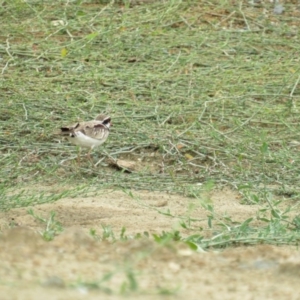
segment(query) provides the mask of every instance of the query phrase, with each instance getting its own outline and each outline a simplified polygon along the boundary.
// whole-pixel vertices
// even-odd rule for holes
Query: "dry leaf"
[[[61,55],[63,58],[68,54],[68,50],[66,48],[62,48],[61,51]]]
[[[130,172],[134,171],[136,168],[136,163],[134,161],[124,160],[119,160],[121,159],[115,160],[111,159],[110,162],[110,164],[120,169]]]
[[[184,155],[187,160],[192,160],[194,157],[191,155],[187,153],[187,154]]]

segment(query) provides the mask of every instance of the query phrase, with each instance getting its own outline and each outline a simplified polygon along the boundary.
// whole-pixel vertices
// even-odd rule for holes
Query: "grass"
[[[179,232],[171,232],[154,237],[157,242],[165,239],[182,240],[199,249],[221,248],[243,244],[297,244],[299,232],[299,217],[295,216],[299,195],[299,99],[299,43],[298,38],[299,12],[294,4],[285,4],[285,14],[273,14],[274,5],[266,0],[251,6],[251,1],[192,1],[119,1],[61,1],[55,4],[50,1],[16,1],[5,2],[2,8],[2,26],[0,54],[1,89],[0,116],[1,131],[0,136],[0,206],[1,210],[53,201],[68,196],[81,196],[94,189],[155,190],[182,194],[198,199],[208,186],[215,188],[229,187],[238,190],[243,196],[242,201],[247,205],[262,203],[267,207],[251,218],[236,225],[231,219],[216,215],[212,206],[203,204],[208,213],[208,228],[213,234],[207,238],[196,225],[197,220],[187,219],[181,220],[181,228],[190,230],[191,235],[182,237]],[[96,169],[87,163],[79,166],[70,159],[78,154],[75,147],[59,140],[55,133],[60,126],[74,121],[94,118],[101,110],[111,113],[114,126],[108,141],[103,148],[114,158],[141,162],[141,168],[131,173],[115,170],[105,159]],[[37,195],[24,188],[41,184],[71,186],[68,190],[55,195],[49,194]],[[292,199],[295,205],[288,210],[279,209],[278,200]],[[115,238],[109,228],[105,228],[102,239]],[[123,289],[133,289],[135,282],[129,273],[129,286]],[[50,240],[56,233],[51,230],[44,237]],[[95,151],[95,159],[99,159],[99,152]],[[173,217],[172,212],[160,212]]]

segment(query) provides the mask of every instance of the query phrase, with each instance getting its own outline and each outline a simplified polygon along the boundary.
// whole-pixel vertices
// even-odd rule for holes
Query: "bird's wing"
[[[80,131],[88,137],[96,139],[101,140],[107,137],[109,133],[109,129],[104,125],[98,121],[91,121],[89,122],[83,123],[78,126],[75,130],[75,134],[78,131]]]

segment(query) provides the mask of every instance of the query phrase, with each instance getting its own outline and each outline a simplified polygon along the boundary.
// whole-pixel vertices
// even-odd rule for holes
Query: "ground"
[[[196,299],[203,297],[214,299],[297,299],[300,256],[296,247],[261,245],[242,247],[238,245],[233,248],[205,252],[199,250],[195,252],[182,242],[158,244],[147,237],[132,239],[138,233],[147,232],[151,235],[178,228],[179,219],[158,213],[157,209],[164,211],[168,209],[178,216],[185,216],[187,204],[195,200],[180,196],[157,192],[134,192],[133,197],[122,192],[108,190],[96,197],[75,198],[63,198],[54,203],[33,206],[35,213],[41,217],[47,218],[52,210],[56,212],[56,219],[64,227],[64,231],[51,241],[44,241],[38,232],[45,230],[38,220],[27,213],[30,208],[16,208],[0,215],[1,227],[4,233],[1,238],[0,258],[2,262],[0,269],[2,281],[2,299],[40,299],[41,293],[44,299],[99,299],[99,295],[105,295],[110,299],[121,299],[128,293],[135,299],[160,299],[169,294],[173,297]],[[227,189],[211,193],[210,198],[219,214],[235,216],[236,221],[243,220],[253,216],[260,206],[241,204],[237,193]],[[100,234],[103,226],[110,226],[115,235],[119,234],[125,225],[127,240],[111,242],[107,241],[97,241],[89,232],[92,227]],[[201,225],[205,226],[206,212],[199,207],[192,211],[192,216],[204,220]],[[8,226],[13,222],[14,226],[8,230]]]
[[[300,187],[299,105],[300,101],[299,51],[300,1],[238,0],[92,0],[69,1],[14,0],[1,2],[0,69],[1,74],[0,129],[0,299],[7,299],[170,299],[299,299]],[[79,149],[59,135],[60,127],[91,120],[102,112],[111,115],[113,125],[108,139],[101,147],[93,149],[91,159],[86,159],[87,149]]]

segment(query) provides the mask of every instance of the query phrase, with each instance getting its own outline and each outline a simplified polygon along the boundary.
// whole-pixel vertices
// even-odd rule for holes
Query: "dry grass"
[[[258,193],[261,187],[274,190],[298,198],[299,163],[299,147],[291,146],[291,142],[298,139],[299,90],[298,45],[299,10],[295,4],[285,4],[285,14],[273,15],[273,6],[267,0],[253,6],[246,1],[109,1],[62,2],[54,4],[50,1],[14,1],[3,3],[1,45],[1,128],[1,184],[5,188],[41,183],[54,184],[60,182],[93,186],[158,190],[194,195],[201,192],[201,184],[212,181],[218,186],[231,186],[245,193]],[[87,163],[80,166],[68,159],[76,156],[77,149],[65,141],[61,143],[53,133],[62,125],[77,120],[90,119],[101,111],[107,111],[112,115],[114,126],[109,139],[104,148],[114,158],[140,162],[138,171],[129,174],[112,168],[105,159],[96,169]],[[95,156],[95,161],[101,159],[100,150]]]

